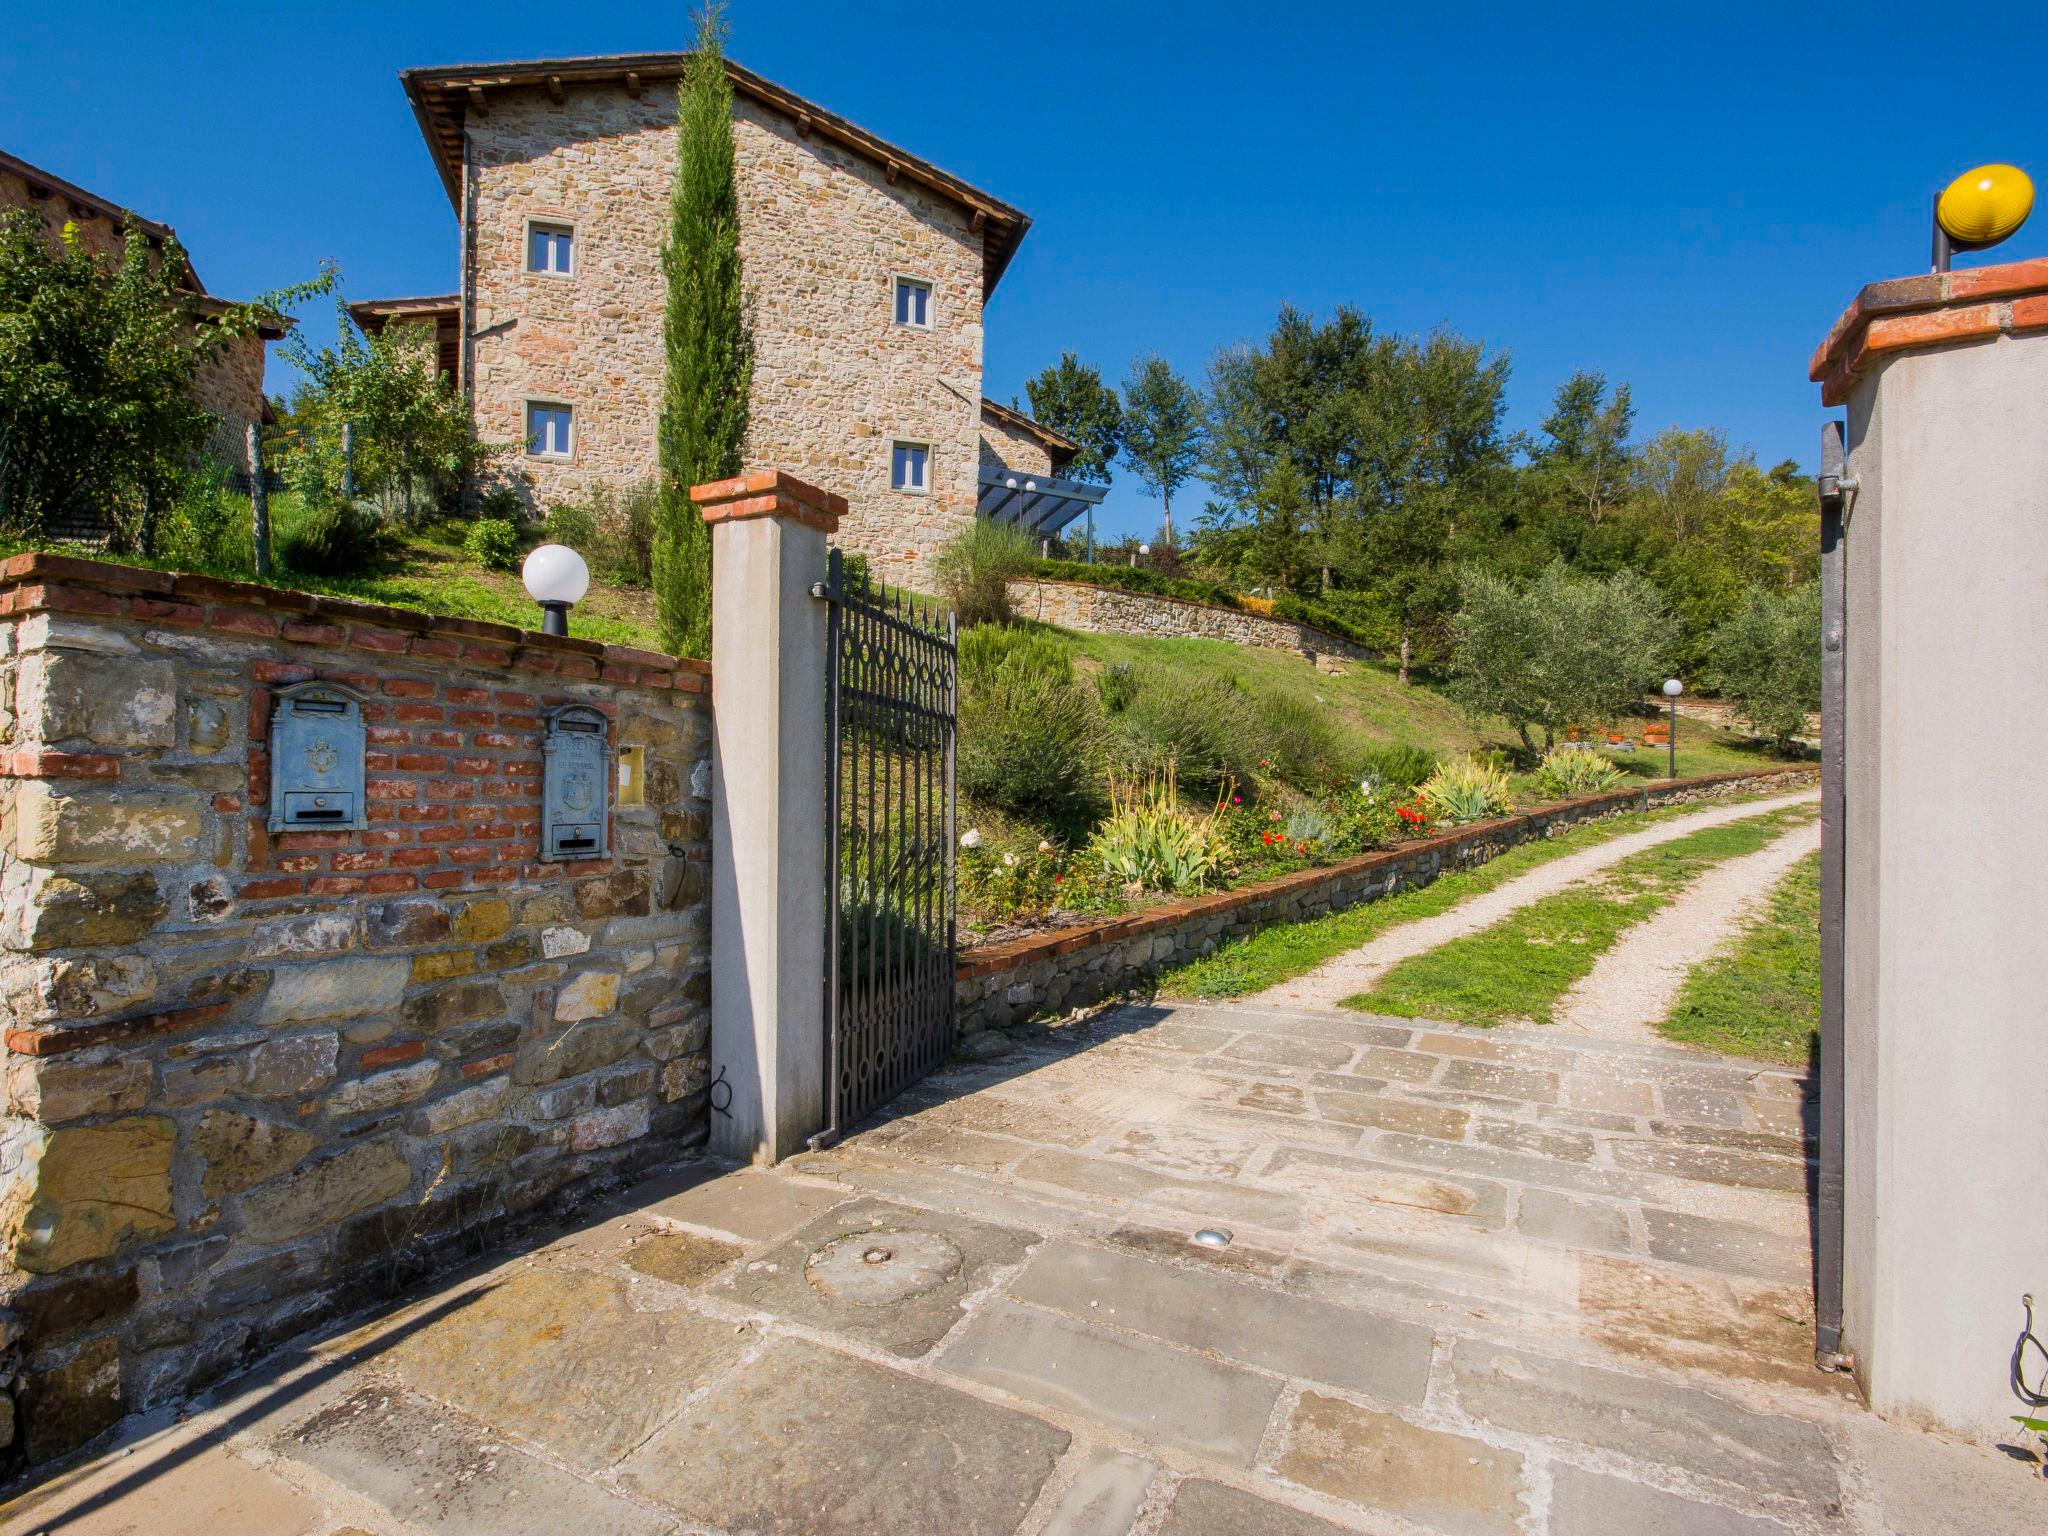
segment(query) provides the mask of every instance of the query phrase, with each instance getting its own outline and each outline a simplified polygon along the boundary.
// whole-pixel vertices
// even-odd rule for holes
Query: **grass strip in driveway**
[[[1776,788],[1725,801],[1685,803],[1585,822],[1553,837],[1520,844],[1484,864],[1439,877],[1433,883],[1306,921],[1276,924],[1221,946],[1212,954],[1166,973],[1159,984],[1162,995],[1192,998],[1227,998],[1251,995],[1314,970],[1335,957],[1366,944],[1388,928],[1443,912],[1469,897],[1481,894],[1552,860],[1675,818],[1721,805],[1780,796],[1786,791]]]
[[[1772,892],[1764,917],[1724,952],[1693,968],[1668,1018],[1657,1026],[1674,1043],[1799,1065],[1808,1063],[1820,1024],[1820,855],[1816,853],[1797,863]]]
[[[1639,852],[1613,866],[1600,879],[1566,889],[1529,904],[1489,928],[1404,960],[1387,972],[1370,992],[1345,1000],[1345,1006],[1390,1015],[1489,1026],[1515,1018],[1549,1023],[1552,1005],[1582,978],[1625,929],[1663,907],[1691,880],[1721,861],[1759,850],[1790,827],[1817,814],[1813,805],[1802,805],[1708,828]]]

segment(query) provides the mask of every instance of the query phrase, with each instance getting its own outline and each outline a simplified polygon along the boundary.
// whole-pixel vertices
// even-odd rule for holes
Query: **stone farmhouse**
[[[756,352],[748,468],[780,467],[847,497],[838,540],[891,580],[920,586],[930,555],[978,511],[1049,533],[1093,507],[1103,492],[1057,479],[1078,446],[1021,413],[982,398],[984,307],[1030,224],[1018,209],[751,72],[732,64],[743,264],[753,299]],[[367,330],[402,321],[435,325],[443,363],[469,398],[480,437],[516,447],[498,466],[536,513],[605,481],[618,487],[652,476],[662,376],[663,283],[659,260],[668,225],[677,83],[687,54],[660,53],[410,70],[400,76],[460,224],[458,292],[360,303],[352,311]]]
[[[122,253],[127,227],[134,226],[159,253],[175,234],[171,227],[139,216],[102,197],[12,155],[0,151],[0,211],[25,208],[39,216],[54,242],[69,224],[89,249],[114,258]],[[242,465],[247,425],[268,419],[263,387],[266,345],[285,336],[288,322],[281,320],[263,327],[258,335],[235,341],[202,364],[193,381],[194,398],[221,421],[207,447],[230,464]],[[200,317],[226,309],[228,303],[208,293],[196,272],[196,262],[187,250],[187,284]],[[91,537],[105,533],[104,528],[52,530]]]

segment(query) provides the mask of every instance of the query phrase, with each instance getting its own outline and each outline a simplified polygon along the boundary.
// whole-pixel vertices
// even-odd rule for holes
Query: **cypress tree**
[[[697,14],[697,40],[678,88],[676,160],[671,199],[671,228],[662,256],[666,287],[663,397],[658,429],[660,508],[653,553],[653,581],[663,645],[677,655],[709,656],[711,589],[709,533],[688,494],[691,486],[741,473],[754,351],[740,259],[731,84],[725,68],[726,21],[722,5],[710,4]]]

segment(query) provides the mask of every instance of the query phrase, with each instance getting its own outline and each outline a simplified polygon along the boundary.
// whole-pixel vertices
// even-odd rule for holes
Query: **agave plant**
[[[1508,777],[1498,766],[1471,758],[1440,764],[1417,791],[1429,811],[1431,820],[1446,823],[1473,822],[1506,813],[1512,806]]]
[[[1559,749],[1548,752],[1537,770],[1535,780],[1538,791],[1547,799],[1560,799],[1595,794],[1615,787],[1625,776],[1613,762],[1593,751]]]
[[[1112,879],[1127,887],[1177,892],[1201,889],[1220,865],[1226,845],[1216,825],[1222,801],[1205,816],[1196,816],[1178,806],[1176,773],[1170,764],[1164,774],[1141,783],[1110,778],[1111,815],[1095,830],[1084,855]]]

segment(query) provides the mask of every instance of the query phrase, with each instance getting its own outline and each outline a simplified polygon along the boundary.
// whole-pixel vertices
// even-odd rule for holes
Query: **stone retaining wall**
[[[1309,919],[1428,882],[1445,872],[1486,862],[1504,850],[1585,821],[1653,806],[1723,798],[1819,781],[1815,767],[1692,777],[1563,801],[1359,857],[1228,891],[1162,904],[1131,915],[967,951],[955,971],[961,1032],[971,1054],[971,1036],[1049,1012],[1061,1012],[1150,986],[1162,972],[1210,953],[1224,942],[1276,923]]]
[[[507,1224],[663,1160],[706,1136],[708,669],[660,655],[224,582],[34,555],[0,563],[0,1068],[0,1458],[48,1459],[128,1412],[186,1391],[319,1319],[360,1303]],[[363,831],[266,832],[273,690],[309,678],[340,682],[364,698],[367,826]],[[645,805],[614,811],[609,859],[540,863],[541,710],[573,700],[609,717],[614,745],[645,749]]]
[[[1368,649],[1315,627],[1293,621],[1157,595],[1072,582],[1031,578],[1008,582],[1010,605],[1019,617],[1080,631],[1146,636],[1210,638],[1238,645],[1291,651],[1315,663],[1324,657],[1357,660],[1372,658]]]

